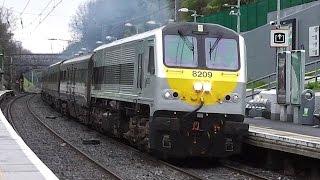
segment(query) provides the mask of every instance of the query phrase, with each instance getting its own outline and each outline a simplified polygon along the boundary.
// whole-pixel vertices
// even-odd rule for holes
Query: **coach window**
[[[148,68],[148,72],[151,74],[155,74],[155,69],[154,54],[154,46],[150,46],[149,49],[149,59]]]
[[[167,66],[178,67],[197,67],[198,65],[197,43],[197,39],[195,37],[191,36],[185,36],[181,34],[182,35],[166,35],[165,38],[165,63]]]
[[[207,67],[212,69],[231,70],[237,70],[239,67],[238,46],[237,41],[234,39],[225,39],[220,37],[216,38],[206,38],[205,41],[206,57],[206,61]]]

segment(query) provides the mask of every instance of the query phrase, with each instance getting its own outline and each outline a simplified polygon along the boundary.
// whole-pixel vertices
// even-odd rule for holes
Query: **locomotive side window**
[[[148,67],[148,71],[150,74],[154,74],[155,72],[155,66],[154,59],[155,61],[154,56],[154,48],[155,47],[151,46],[149,48],[149,60]]]
[[[216,38],[207,38],[205,39],[206,59],[206,64],[208,68],[216,69],[229,70],[237,70],[239,67],[238,46],[237,41],[234,39],[224,39],[220,37]]]
[[[196,37],[191,36],[175,35],[166,35],[164,39],[165,43],[165,64],[169,66],[178,67],[197,67],[198,65],[197,41]]]

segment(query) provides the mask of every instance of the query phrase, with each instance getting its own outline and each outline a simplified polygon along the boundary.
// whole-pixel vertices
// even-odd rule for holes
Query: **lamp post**
[[[190,10],[187,8],[182,8],[178,10],[178,12],[182,12],[186,13],[190,12],[194,14],[190,15],[193,17],[195,24],[197,21],[197,17],[203,17],[203,15],[198,15],[196,10]]]
[[[126,23],[125,26],[128,27],[134,27],[137,35],[139,32],[138,27],[130,23]]]
[[[230,15],[237,16],[237,31],[239,34],[241,30],[240,29],[240,22],[241,24],[240,18],[241,14],[240,9],[240,1],[242,0],[238,0],[237,3],[237,5],[234,5],[224,4],[223,7],[230,7],[231,9],[230,13],[228,14]]]

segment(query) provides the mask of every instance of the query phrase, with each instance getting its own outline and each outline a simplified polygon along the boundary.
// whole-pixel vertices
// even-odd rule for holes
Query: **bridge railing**
[[[264,76],[254,80],[248,82],[247,85],[247,93],[246,97],[249,98],[251,97],[253,100],[253,97],[261,92],[261,89],[268,89],[266,90],[275,89],[276,87],[276,73],[271,73],[271,74]],[[313,80],[313,78],[316,82],[318,81],[318,77],[320,77],[320,59],[305,64],[305,80],[308,81]]]

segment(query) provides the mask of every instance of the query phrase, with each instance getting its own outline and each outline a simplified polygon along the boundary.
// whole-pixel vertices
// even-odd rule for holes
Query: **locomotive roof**
[[[92,53],[88,54],[80,56],[79,56],[66,60],[61,63],[63,64],[67,64],[71,63],[84,61],[90,59],[90,58],[92,55]]]
[[[106,44],[100,46],[95,49],[94,52],[104,49],[108,47],[110,47],[121,44],[128,42],[134,41],[137,40],[144,38],[146,38],[156,34],[158,32],[162,30],[165,26],[158,28],[153,30],[138,34],[125,38]]]
[[[62,63],[63,61],[64,60],[57,62],[53,64],[48,67],[49,68],[56,66]]]
[[[125,38],[106,44],[100,46],[95,49],[94,48],[94,52],[110,47],[133,41],[149,37],[158,33],[161,32],[167,28],[178,27],[183,27],[187,28],[195,25],[195,23],[190,22],[187,22],[183,23],[174,23],[168,24],[159,28],[153,30],[138,34]],[[233,30],[217,24],[204,23],[200,23],[198,24],[203,24],[211,27],[212,28],[219,29],[220,31],[220,33],[225,33],[232,34],[236,36],[240,35],[239,34]]]

